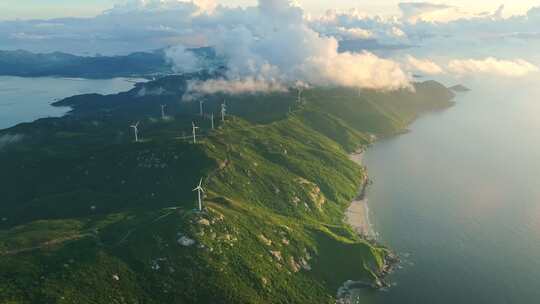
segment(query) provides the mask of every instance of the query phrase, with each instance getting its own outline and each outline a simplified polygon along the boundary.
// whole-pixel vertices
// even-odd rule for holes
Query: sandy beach
[[[374,232],[370,223],[369,218],[369,214],[368,201],[366,197],[361,192],[365,189],[363,184],[359,191],[359,195],[356,199],[352,201],[349,207],[346,212],[346,220],[348,224],[352,226],[357,233],[363,236],[368,237],[374,237]],[[350,155],[350,159],[360,165],[362,165],[363,157],[363,152],[356,152]]]

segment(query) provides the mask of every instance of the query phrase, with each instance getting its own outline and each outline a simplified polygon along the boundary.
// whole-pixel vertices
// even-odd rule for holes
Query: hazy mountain
[[[0,51],[0,75],[5,76],[35,77],[52,76],[64,77],[97,78],[128,77],[134,76],[139,77],[147,77],[159,74],[167,74],[172,73],[172,66],[167,59],[164,50],[159,50],[152,52],[138,52],[123,56],[78,56],[66,53],[59,52],[38,54],[22,50],[15,51]],[[208,48],[190,49],[198,57],[202,57],[206,58],[215,56],[213,50]]]

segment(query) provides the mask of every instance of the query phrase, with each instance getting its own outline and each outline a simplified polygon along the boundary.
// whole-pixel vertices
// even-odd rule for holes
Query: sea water
[[[89,79],[42,77],[38,78],[27,78],[0,76],[0,129],[7,128],[23,122],[31,122],[39,118],[50,117],[56,117],[64,115],[70,109],[65,107],[54,107],[50,104],[61,99],[75,95],[91,93],[110,94],[129,90],[134,86],[134,82],[143,81],[139,79],[120,78],[106,79]]]
[[[392,248],[402,257],[401,266],[388,279],[394,286],[384,291],[364,291],[359,294],[358,303],[397,303],[401,304],[444,303],[490,303],[536,303],[540,297],[540,90],[537,79],[499,80],[475,80],[467,84],[473,91],[458,95],[455,107],[440,112],[425,115],[412,125],[409,133],[379,142],[367,151],[364,161],[374,182],[368,193],[371,220],[380,236],[380,241]]]

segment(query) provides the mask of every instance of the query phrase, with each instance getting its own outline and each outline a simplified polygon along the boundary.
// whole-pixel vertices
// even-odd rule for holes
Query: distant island
[[[188,81],[213,76],[199,73],[170,76],[138,85],[131,91],[113,95],[90,94],[70,97],[56,104],[72,107],[72,111],[63,118],[47,118],[0,131],[0,137],[5,139],[0,149],[2,196],[0,213],[0,303],[323,303],[334,304],[350,281],[373,288],[381,287],[396,258],[386,246],[358,234],[344,219],[347,208],[365,187],[368,176],[366,169],[349,159],[349,154],[366,149],[375,138],[400,133],[422,113],[452,107],[454,94],[440,83],[429,81],[414,84],[415,91],[380,92],[365,90],[359,95],[355,88],[307,88],[299,101],[296,91],[249,95],[212,95],[205,97],[202,116],[199,102],[181,102]],[[201,212],[197,203],[197,184],[203,188]],[[220,108],[225,97],[227,110],[222,122]]]
[[[0,51],[0,76],[37,77],[66,77],[96,79],[101,79],[119,77],[133,77],[152,78],[160,75],[173,73],[173,67],[171,63],[167,61],[164,50],[157,50],[153,52],[137,52],[126,55],[110,56],[104,56],[100,55],[92,56],[80,56],[59,52],[38,54],[22,50],[10,51]],[[197,56],[211,57],[214,56],[212,49],[206,48],[190,49]]]
[[[457,85],[455,85],[449,88],[451,90],[455,92],[467,92],[472,90],[468,88],[463,85],[459,84]]]

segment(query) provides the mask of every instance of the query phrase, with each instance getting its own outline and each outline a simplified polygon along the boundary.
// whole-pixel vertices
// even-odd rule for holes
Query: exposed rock
[[[314,183],[307,180],[308,179],[302,178],[301,177],[296,179],[300,184],[306,186],[311,187],[311,188],[308,194],[310,198],[313,203],[317,208],[317,209],[321,210],[326,201],[326,199],[322,193],[319,186]]]
[[[301,267],[295,260],[292,256],[289,259],[289,266],[290,266],[292,271],[295,273],[299,271],[300,271]]]
[[[210,221],[206,219],[203,218],[199,220],[198,223],[198,224],[206,226],[210,226]]]
[[[178,243],[183,246],[188,247],[193,246],[196,242],[196,241],[185,236],[183,236],[178,239]]]
[[[307,271],[311,271],[312,269],[308,262],[307,262],[305,258],[301,258],[300,261],[299,261],[302,268],[303,269]]]
[[[267,246],[271,246],[272,245],[272,241],[268,239],[262,234],[261,234],[258,236],[261,241]]]
[[[289,245],[290,243],[290,241],[288,239],[284,238],[283,237],[282,242],[284,245]]]
[[[326,200],[324,196],[321,192],[320,188],[318,186],[314,185],[314,187],[312,190],[309,194],[312,201],[316,206],[319,210],[323,208],[321,207],[325,204]]]
[[[270,251],[270,254],[278,261],[282,261],[282,255],[280,251]]]

